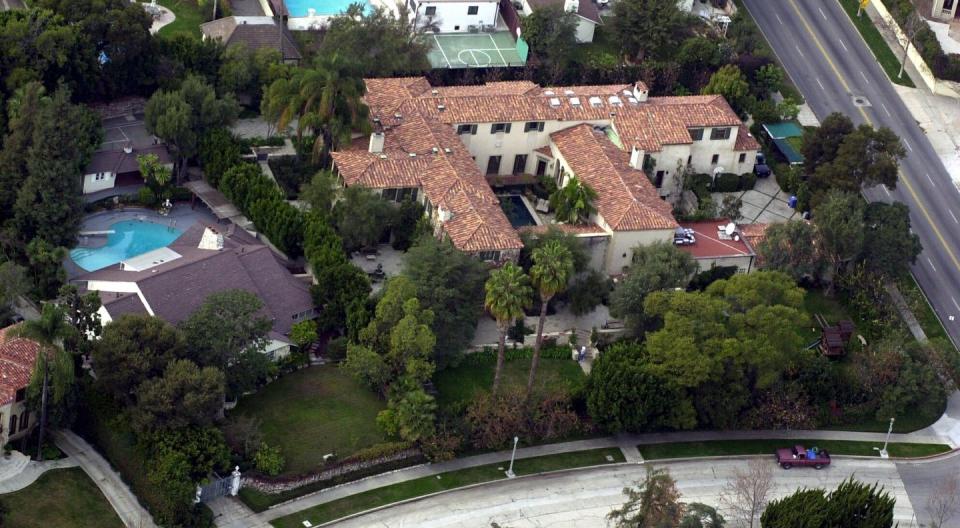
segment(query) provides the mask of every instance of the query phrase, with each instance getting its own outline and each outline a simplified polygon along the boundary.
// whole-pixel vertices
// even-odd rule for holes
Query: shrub
[[[740,190],[740,179],[739,175],[731,173],[721,173],[714,178],[711,190],[714,192],[735,192]]]
[[[509,447],[514,436],[522,436],[526,442],[535,442],[564,438],[580,430],[581,424],[577,415],[573,412],[569,397],[559,394],[548,394],[541,397],[529,397],[523,390],[516,390],[494,395],[484,393],[478,394],[468,406],[466,412],[466,421],[470,430],[471,445],[479,449],[496,449]]]
[[[147,187],[141,187],[138,191],[137,198],[139,203],[147,207],[153,207],[157,205],[157,201],[156,197],[151,189]]]
[[[254,464],[257,470],[272,476],[280,474],[283,469],[285,462],[284,458],[279,447],[275,447],[269,446],[266,442],[262,442],[254,457]]]
[[[325,356],[327,360],[334,362],[339,362],[346,358],[348,339],[342,336],[329,340],[326,346],[326,351]]]
[[[573,313],[578,316],[586,314],[599,305],[608,303],[610,294],[612,290],[612,281],[602,273],[595,270],[591,270],[574,281],[565,293]]]

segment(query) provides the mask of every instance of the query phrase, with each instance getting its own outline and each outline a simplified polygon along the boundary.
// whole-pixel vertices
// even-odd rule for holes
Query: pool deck
[[[166,217],[151,209],[128,207],[123,209],[119,209],[94,213],[85,218],[80,230],[82,232],[108,231],[111,225],[121,221],[136,220],[145,220],[162,225],[169,225],[183,231],[199,221],[214,224],[218,223],[216,217],[204,207],[191,208],[189,204],[183,203],[177,203]],[[90,236],[81,236],[76,247],[102,247],[106,242],[106,236],[92,235]],[[69,256],[63,260],[67,275],[70,280],[88,272],[80,268]]]

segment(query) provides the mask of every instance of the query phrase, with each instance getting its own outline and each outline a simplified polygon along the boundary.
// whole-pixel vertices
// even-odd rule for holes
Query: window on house
[[[659,189],[660,188],[662,187],[664,178],[665,171],[661,170],[657,171],[656,171],[654,183],[655,187]]]
[[[19,429],[23,431],[29,428],[29,411],[24,411],[21,415]]]
[[[17,425],[18,423],[16,414],[12,414],[10,418],[8,430],[8,435],[11,436],[17,433]]]
[[[710,136],[711,140],[725,140],[730,138],[731,130],[730,128],[712,128]]]
[[[382,198],[389,201],[396,201],[397,194],[399,189],[384,189],[381,194]]]
[[[719,156],[718,154],[714,154],[711,159],[711,164],[716,165],[719,161]]]
[[[490,261],[494,262],[499,261],[500,255],[500,251],[481,251],[478,255],[480,260],[485,261]]]
[[[690,128],[688,130],[691,137],[693,141],[698,141],[702,140],[703,136],[703,128]]]
[[[504,133],[510,133],[511,125],[510,123],[495,123],[491,125],[491,134]]]
[[[746,159],[746,153],[741,153],[739,156],[739,163],[744,163]]]
[[[472,135],[476,135],[477,131],[477,125],[473,124],[461,124],[457,126],[457,133],[460,135],[465,135],[469,134]]]
[[[436,14],[436,6],[429,6],[425,8],[425,15],[428,16],[435,16]]]
[[[692,162],[692,155],[689,155],[687,161],[687,165],[690,165]]]
[[[513,168],[513,174],[522,174],[526,172],[527,159],[527,155],[524,154],[520,154],[515,156]]]
[[[538,159],[537,162],[536,172],[536,176],[544,176],[547,168],[547,161],[542,159]]]
[[[500,165],[501,161],[501,156],[489,156],[486,174],[490,175],[494,175],[499,174]]]
[[[24,400],[26,394],[26,390],[27,389],[23,388],[16,391],[15,400],[15,402],[20,402]]]
[[[541,132],[544,130],[544,122],[526,122],[524,128],[524,132],[530,132],[534,131]]]
[[[468,15],[477,15],[478,13],[478,6],[468,6]]]

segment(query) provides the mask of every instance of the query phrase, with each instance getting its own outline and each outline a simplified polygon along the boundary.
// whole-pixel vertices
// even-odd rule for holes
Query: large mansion
[[[594,240],[595,266],[614,275],[630,263],[632,246],[660,240],[671,241],[678,225],[666,200],[682,191],[682,173],[752,172],[759,145],[722,96],[650,97],[644,83],[543,88],[529,81],[495,82],[477,86],[432,87],[424,77],[367,79],[365,101],[369,107],[374,131],[332,155],[337,173],[344,186],[360,185],[380,191],[385,198],[399,201],[409,196],[423,203],[438,235],[448,238],[461,250],[495,262],[516,259],[522,244],[516,228],[508,220],[491,185],[516,175],[549,176],[562,188],[574,176],[597,191],[596,209],[588,225],[559,227]]]

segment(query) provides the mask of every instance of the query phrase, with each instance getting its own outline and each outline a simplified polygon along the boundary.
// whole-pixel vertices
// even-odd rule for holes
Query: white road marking
[[[800,55],[800,56],[805,58],[805,56],[803,52],[799,47],[797,44],[795,47]]]
[[[868,78],[867,78],[865,74],[861,69],[860,73],[863,78],[867,84],[870,84],[870,82]]]
[[[948,211],[955,222],[955,223],[960,224],[960,221],[953,212],[953,211],[948,209]]]
[[[932,261],[928,256],[927,259],[930,266],[936,274],[937,271],[935,267],[932,262]]]
[[[825,91],[825,87],[824,86],[821,82],[819,78],[815,78],[815,79],[817,83],[820,87],[821,89]]]
[[[958,304],[955,298],[951,296],[951,299],[956,308],[960,311],[960,304]]]
[[[848,51],[848,50],[843,41],[841,40],[843,39],[838,39],[840,43],[844,50],[844,51]]]
[[[928,173],[924,175],[926,176],[926,177],[932,186],[936,187],[936,185],[935,183]]]
[[[887,108],[884,103],[881,103],[881,105],[884,110],[888,116],[888,117],[892,117],[892,115]]]
[[[824,19],[825,20],[827,20],[827,16],[826,15],[822,9],[823,8],[818,8],[818,9],[820,13]]]
[[[776,17],[778,21],[781,25],[784,25],[784,23],[779,14],[775,14]]]
[[[886,185],[881,184],[881,186],[884,191],[888,197],[891,197],[891,194],[889,190]]]
[[[907,140],[905,139],[902,140],[907,149],[912,152],[913,150],[911,146]]]

